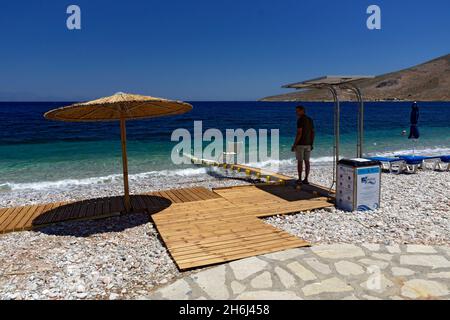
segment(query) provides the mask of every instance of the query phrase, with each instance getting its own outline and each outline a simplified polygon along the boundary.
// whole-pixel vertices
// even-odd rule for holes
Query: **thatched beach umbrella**
[[[129,192],[128,173],[128,167],[126,143],[126,120],[141,119],[183,114],[191,110],[192,106],[187,103],[179,101],[174,101],[147,96],[122,93],[118,93],[110,97],[103,98],[96,100],[72,105],[49,111],[44,115],[45,119],[74,122],[120,121],[122,149],[124,189],[124,204],[128,213],[131,209],[131,205]]]

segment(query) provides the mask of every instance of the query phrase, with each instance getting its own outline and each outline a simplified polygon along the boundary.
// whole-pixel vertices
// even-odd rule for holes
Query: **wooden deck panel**
[[[0,217],[0,229],[3,224],[3,223],[10,215],[15,209],[16,208],[7,208],[4,212]]]
[[[293,248],[298,248],[302,247],[309,246],[309,244],[299,239],[295,239],[291,241],[284,239],[277,244],[273,244],[269,246],[257,247],[258,246],[244,248],[240,247],[235,252],[226,254],[215,254],[207,255],[200,257],[178,260],[178,264],[182,270],[192,269],[193,268],[217,264],[236,260],[255,256],[274,252],[281,251]]]
[[[244,198],[239,202],[235,202],[225,199],[217,199],[201,203],[209,205],[206,207],[195,203],[179,205],[175,204],[164,211],[165,219],[161,224],[174,224],[201,221],[213,220],[223,218],[241,218],[245,216],[259,217],[264,216],[272,216],[278,214],[294,213],[301,211],[308,211],[332,205],[323,196],[318,198],[289,202],[282,200],[274,201],[270,198],[266,200],[259,198],[256,203]],[[249,197],[253,199],[255,197],[250,194]]]
[[[60,203],[53,203],[48,206],[48,211],[44,212],[38,219],[39,219],[37,223],[38,224],[46,225],[47,224],[54,222],[59,222],[57,219],[53,220],[53,216],[54,217],[56,212],[59,211]]]
[[[75,217],[78,217],[78,215],[81,209],[82,204],[81,200],[80,202],[76,202],[71,208],[69,215],[67,216],[68,220],[72,220],[77,218]]]
[[[332,206],[328,198],[317,195],[291,187],[275,186],[247,186],[235,188],[227,188],[214,190],[221,198],[187,203],[176,203],[164,210],[152,216],[156,226],[172,257],[181,270],[194,268],[292,248],[308,246],[307,242],[275,228],[263,222],[258,218],[280,214],[286,214],[312,210]]]
[[[74,202],[63,202],[26,206],[11,208],[0,208],[0,234],[9,232],[27,230],[56,223],[67,221],[92,219],[102,217],[114,216],[125,209],[122,196],[86,200]],[[221,197],[214,193],[206,189],[200,188],[193,188],[192,190],[188,189],[170,190],[161,193],[155,192],[131,197],[134,208],[138,211],[143,211],[153,209],[164,209],[174,201],[181,203],[184,201],[196,201],[201,198],[193,196],[201,190],[204,198],[215,199]],[[165,197],[165,200],[159,197]]]
[[[178,242],[177,246],[174,240],[170,241],[172,248],[172,252],[175,254],[184,255],[187,253],[200,252],[205,249],[223,250],[235,247],[239,247],[241,243],[262,243],[274,240],[274,236],[278,236],[281,238],[290,237],[290,235],[285,233],[280,230],[275,230],[263,227],[263,228],[243,231],[211,238],[199,240],[196,242],[187,244]]]
[[[25,220],[26,222],[37,208],[37,206],[27,206],[22,212],[15,220],[10,223],[11,227],[15,229],[13,230],[20,230],[19,226],[23,224]]]
[[[172,251],[171,254],[176,257],[177,261],[184,263],[188,262],[201,261],[202,265],[209,260],[219,257],[223,259],[227,259],[227,256],[241,254],[247,252],[252,255],[254,251],[260,250],[264,250],[264,248],[276,246],[283,246],[285,243],[298,242],[300,247],[308,244],[288,234],[285,234],[278,237],[273,235],[269,236],[265,239],[255,240],[251,241],[246,238],[241,239],[240,243],[233,243],[222,246],[200,247],[199,248],[185,251],[177,252]]]
[[[0,229],[7,228],[10,224],[20,213],[24,208],[25,207],[20,207],[16,208],[13,208],[8,214],[0,225]]]
[[[197,219],[181,219],[174,221],[173,216],[169,216],[163,219],[159,219],[153,215],[153,219],[161,226],[164,226],[168,230],[177,230],[183,227],[183,224],[189,225],[192,224],[192,227],[198,228],[197,222],[201,224],[206,229],[209,225],[213,225],[220,221],[220,222],[225,223],[225,222],[232,223],[239,225],[240,221],[247,219],[259,218],[261,216],[265,217],[270,215],[266,209],[260,209],[260,212],[256,211],[252,211],[247,214],[238,208],[229,212],[231,216],[222,216],[223,211],[212,208],[211,212],[215,214],[209,218],[202,217]],[[322,208],[329,206],[331,204],[324,202],[319,203],[312,209],[310,205],[303,210],[299,207],[291,207],[291,209],[281,210],[274,211],[271,215],[279,214],[284,214],[295,213],[301,211],[309,211],[315,209]]]
[[[186,190],[189,195],[193,200],[191,201],[199,201],[204,200],[198,195],[198,191],[196,191],[193,187],[192,189],[188,189]]]
[[[19,208],[12,213],[4,222],[4,227],[6,228],[10,228],[10,226],[14,226],[15,223],[19,220],[20,220],[22,214],[26,214],[26,213],[29,208],[30,207],[21,207],[23,208]]]
[[[42,206],[37,205],[36,208],[31,216],[30,216],[25,220],[21,221],[23,222],[21,223],[16,226],[15,227],[14,231],[27,230],[33,229],[32,228],[32,221],[42,214],[44,212],[45,206],[40,205]]]

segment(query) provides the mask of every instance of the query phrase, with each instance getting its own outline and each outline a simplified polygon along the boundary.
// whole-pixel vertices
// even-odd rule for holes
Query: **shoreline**
[[[78,178],[70,177],[60,180],[44,180],[28,182],[8,182],[0,183],[0,209],[4,208],[28,205],[46,204],[54,202],[75,201],[105,197],[121,196],[123,192],[123,185],[122,174],[118,172],[113,174]],[[202,166],[184,166],[178,169],[173,168],[134,173],[129,175],[131,194],[137,194],[189,187],[200,186],[211,189],[246,184],[249,182],[242,181],[245,175],[228,174],[224,171],[215,169],[211,171]],[[402,154],[407,155],[413,153],[426,156],[435,155],[443,155],[450,152],[449,147],[439,146],[428,148],[412,150],[407,149],[370,153],[366,156],[382,156],[391,157]],[[278,165],[278,173],[296,176],[295,159],[291,157],[278,160],[274,163],[266,163],[250,164],[250,166],[266,168],[270,171],[275,171],[270,165]],[[332,156],[319,156],[311,159],[313,168],[326,168],[332,166]],[[320,175],[318,183],[326,185],[330,183]]]
[[[75,201],[106,197],[123,196],[123,180],[119,178],[110,183],[79,185],[67,190],[49,190],[45,189],[41,190],[29,190],[5,191],[0,193],[0,208],[50,203],[54,202]],[[131,194],[137,194],[181,188],[200,186],[211,189],[213,188],[228,187],[239,185],[244,185],[250,183],[240,180],[234,180],[234,178],[240,178],[229,175],[220,175],[209,174],[205,172],[185,177],[175,182],[172,176],[168,176],[153,178],[144,178],[134,181],[130,179],[130,188]]]

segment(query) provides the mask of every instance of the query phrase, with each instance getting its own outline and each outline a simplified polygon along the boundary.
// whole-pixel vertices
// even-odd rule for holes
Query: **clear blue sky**
[[[339,0],[306,1],[296,0],[127,0],[68,0],[5,1],[0,5],[0,100],[83,100],[124,91],[187,100],[253,100],[268,95],[287,92],[279,88],[282,84],[327,74],[379,74],[411,66],[450,53],[450,1],[446,0]],[[66,27],[66,7],[71,4],[80,5],[82,12],[82,31],[69,31]],[[382,10],[382,31],[369,31],[366,27],[366,8],[371,4],[378,4]]]

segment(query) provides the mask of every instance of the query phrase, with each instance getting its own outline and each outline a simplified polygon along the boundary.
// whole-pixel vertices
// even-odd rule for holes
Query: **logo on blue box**
[[[358,169],[357,171],[358,175],[362,175],[375,174],[380,173],[381,170],[380,167],[373,167],[375,168],[370,168]]]
[[[376,178],[374,177],[370,177],[366,176],[361,178],[361,183],[365,184],[374,185],[376,184]]]
[[[378,203],[374,203],[372,207],[372,208],[366,205],[362,205],[358,206],[357,211],[371,211],[379,209],[379,205]]]

